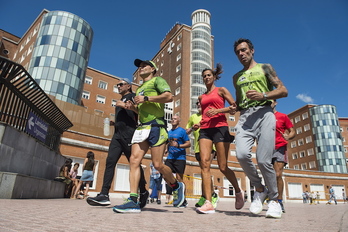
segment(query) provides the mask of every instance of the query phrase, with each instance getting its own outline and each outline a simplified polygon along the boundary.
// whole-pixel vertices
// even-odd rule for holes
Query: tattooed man
[[[240,117],[236,128],[237,130],[235,139],[236,145],[236,154],[239,162],[245,173],[251,181],[251,185],[256,188],[250,208],[251,213],[258,214],[262,211],[263,202],[268,195],[269,201],[266,217],[281,218],[282,210],[277,200],[278,192],[277,187],[276,174],[272,164],[272,156],[274,151],[276,122],[274,114],[271,107],[272,99],[276,99],[286,97],[288,93],[286,88],[278,77],[275,71],[271,65],[258,63],[254,59],[254,48],[252,42],[247,39],[240,39],[234,42],[234,51],[240,62],[244,68],[233,76],[233,83],[236,90],[236,102],[237,108],[230,106],[230,113],[233,114],[237,111],[240,111]],[[256,159],[266,185],[263,185],[261,179],[258,175],[256,168],[252,160],[251,150],[256,139],[257,143]]]

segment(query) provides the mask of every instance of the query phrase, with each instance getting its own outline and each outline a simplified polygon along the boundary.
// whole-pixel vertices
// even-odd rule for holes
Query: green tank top
[[[243,70],[238,73],[237,72],[236,91],[238,102],[237,102],[239,109],[246,109],[250,107],[259,106],[270,104],[271,100],[265,100],[259,101],[251,100],[245,96],[248,90],[255,90],[262,93],[271,91],[273,88],[272,84],[268,80],[264,73],[264,71],[262,68],[263,64],[258,63],[252,68],[248,70]]]
[[[139,120],[141,123],[145,123],[149,122],[153,120],[160,119],[157,124],[164,124],[164,103],[148,102],[143,102],[145,103],[140,103],[138,106],[138,110]],[[167,82],[161,77],[153,77],[153,78],[145,82],[137,89],[136,94],[136,95],[145,96],[157,96],[165,92],[171,92],[170,88]]]

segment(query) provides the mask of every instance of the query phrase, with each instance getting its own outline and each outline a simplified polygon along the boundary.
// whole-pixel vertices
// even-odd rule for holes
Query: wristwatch
[[[145,102],[149,101],[149,100],[148,96],[144,96],[144,100]]]
[[[267,96],[268,97],[266,93],[264,91],[263,94],[263,98],[264,96],[263,100],[267,100]]]

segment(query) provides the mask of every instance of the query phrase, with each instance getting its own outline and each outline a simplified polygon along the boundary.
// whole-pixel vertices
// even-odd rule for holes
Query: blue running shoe
[[[132,200],[129,198],[126,200],[125,200],[124,204],[120,205],[116,205],[113,207],[113,211],[119,213],[139,213],[141,212],[140,205],[136,203]]]
[[[183,203],[185,199],[185,184],[182,182],[178,182],[179,187],[173,191],[173,206],[176,207],[180,207]]]

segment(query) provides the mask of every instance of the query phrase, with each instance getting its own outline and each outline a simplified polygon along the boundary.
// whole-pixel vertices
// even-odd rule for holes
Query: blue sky
[[[208,1],[204,0],[150,1],[106,1],[74,0],[70,1],[36,0],[32,1],[22,0],[2,1],[0,11],[0,28],[21,37],[43,9],[68,11],[85,19],[92,27],[94,31],[94,36],[89,66],[96,69],[124,78],[130,78],[135,70],[133,63],[134,58],[148,59],[152,58],[158,50],[162,40],[176,22],[191,25],[191,13],[198,9],[206,9],[212,14],[211,20],[212,32],[215,38],[215,62],[222,63],[224,70],[221,79],[217,82],[217,86],[226,86],[235,97],[231,76],[242,68],[233,51],[233,42],[240,37],[248,38],[253,41],[255,48],[255,61],[262,63],[271,63],[288,90],[289,96],[278,101],[277,110],[287,114],[307,104],[332,104],[336,106],[339,117],[348,117],[347,91],[348,81],[348,0],[342,0],[266,0],[262,1],[256,0],[243,1],[239,0],[222,0]]]

